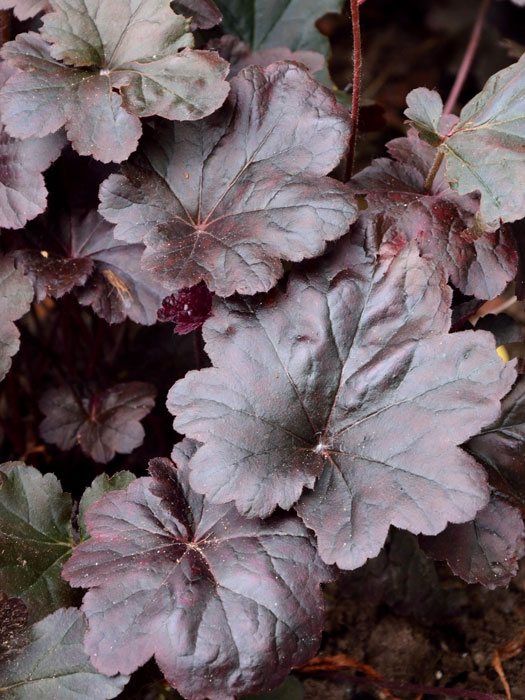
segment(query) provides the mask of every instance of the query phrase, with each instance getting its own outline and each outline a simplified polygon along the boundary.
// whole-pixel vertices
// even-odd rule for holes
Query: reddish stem
[[[491,0],[482,0],[480,4],[476,20],[460,67],[455,80],[454,84],[446,102],[444,109],[444,114],[449,114],[454,110],[455,106],[471,67],[479,45],[484,24]]]
[[[361,86],[362,56],[361,41],[361,35],[359,11],[360,0],[349,0],[349,6],[352,24],[353,46],[353,76],[352,89],[351,112],[351,132],[345,170],[345,182],[351,178],[353,169],[359,121],[359,109]]]

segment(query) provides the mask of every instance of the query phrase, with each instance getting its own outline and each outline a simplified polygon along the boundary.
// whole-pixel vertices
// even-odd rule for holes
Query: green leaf
[[[225,32],[236,35],[251,45],[254,50],[284,45],[294,51],[300,49],[319,51],[327,55],[329,46],[328,40],[316,29],[315,22],[327,12],[340,12],[344,0],[217,0],[216,3],[223,14],[223,25]]]
[[[112,491],[125,489],[136,478],[130,471],[121,471],[111,477],[104,473],[95,478],[90,487],[86,489],[80,501],[78,519],[81,538],[84,541],[88,536],[85,523],[85,513],[89,507],[106,493]]]
[[[72,521],[72,500],[70,495],[63,492],[59,480],[52,474],[42,475],[38,470],[21,462],[13,462],[0,465],[0,589],[10,596],[20,597],[28,607],[30,622],[37,620],[65,605],[70,605],[75,599],[72,589],[61,577],[62,566],[69,557],[75,545]],[[86,539],[84,516],[89,506],[107,492],[126,488],[135,478],[130,472],[124,471],[110,477],[105,474],[98,476],[80,499],[78,520],[81,539]]]
[[[449,128],[443,136],[438,134],[440,115],[437,111],[440,99],[438,95],[423,88],[412,91],[407,99],[410,108],[404,113],[428,141],[431,136],[436,141],[442,140],[440,148],[445,157],[446,175],[450,184],[458,193],[463,194],[479,191],[481,195],[480,216],[482,224],[487,228],[495,229],[503,222],[511,222],[525,217],[525,187],[519,185],[525,178],[525,55],[519,61],[493,75],[487,82],[482,91],[463,108],[456,124],[449,123]]]
[[[61,566],[69,556],[73,545],[73,535],[71,523],[72,500],[69,494],[63,493],[58,479],[52,474],[43,475],[35,469],[18,462],[5,464],[0,467],[0,588],[10,595],[21,597],[28,607],[30,619],[34,621],[72,601],[72,592],[68,584],[60,578]]]
[[[91,700],[104,700],[116,697],[128,681],[128,677],[124,676],[107,677],[94,671],[83,649],[83,640],[86,628],[82,613],[74,608],[64,609],[62,608],[33,626],[29,633],[29,638],[26,645],[1,659],[0,672],[0,696],[10,700],[77,700],[82,697]]]
[[[439,145],[441,138],[439,134],[440,121],[443,111],[443,102],[439,94],[426,88],[419,88],[410,92],[406,99],[408,107],[404,113],[420,133],[423,138],[433,145]]]

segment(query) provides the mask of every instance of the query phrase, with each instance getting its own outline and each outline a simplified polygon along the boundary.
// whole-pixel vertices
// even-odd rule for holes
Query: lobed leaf
[[[204,281],[211,290],[224,297],[237,292],[248,294],[269,290],[283,273],[282,260],[297,261],[321,254],[327,242],[341,237],[356,217],[354,199],[346,186],[325,176],[338,164],[346,151],[349,133],[349,113],[337,104],[335,98],[298,65],[279,63],[264,69],[249,67],[232,81],[232,93],[222,111],[199,123],[179,125],[163,124],[147,134],[138,159],[124,169],[124,175],[113,175],[101,186],[101,215],[116,225],[115,236],[129,243],[145,242],[144,269],[157,277],[171,293]]]
[[[33,138],[22,141],[10,137],[3,128],[0,128],[0,228],[19,229],[46,209],[47,199],[47,190],[42,173],[57,159],[64,144],[64,137],[61,132],[41,138]]]
[[[255,50],[284,46],[294,51],[300,49],[312,50],[327,54],[329,47],[328,41],[317,29],[315,23],[320,17],[329,12],[339,13],[343,5],[343,0],[279,0],[270,4],[264,0],[215,0],[223,15],[223,27],[226,33],[234,34],[238,36]]]
[[[172,12],[168,0],[119,0],[102,4],[97,0],[51,0],[53,11],[44,16],[41,34],[32,33],[22,34],[2,48],[2,55],[11,65],[20,69],[6,83],[0,92],[0,110],[5,127],[11,136],[25,138],[49,134],[64,126],[75,150],[82,155],[91,155],[104,162],[124,160],[136,149],[142,128],[139,117],[158,115],[170,119],[195,120],[212,113],[223,103],[229,88],[225,79],[228,69],[227,64],[211,51],[192,51],[193,38],[185,18]]]
[[[80,499],[78,511],[78,534],[72,523],[73,504],[70,495],[62,492],[61,484],[53,474],[43,475],[37,470],[20,462],[0,465],[0,585],[7,596],[19,596],[22,602],[12,598],[6,611],[1,607],[6,601],[0,594],[0,649],[11,633],[2,620],[9,621],[5,616],[11,611],[22,614],[22,603],[29,615],[31,622],[38,620],[62,606],[73,603],[73,593],[61,577],[62,565],[71,553],[79,534],[82,539],[87,539],[85,519],[89,507],[106,493],[125,488],[135,477],[129,472],[120,472],[111,477],[104,474],[96,478]]]
[[[11,359],[19,349],[19,332],[14,323],[29,310],[33,297],[33,291],[30,281],[20,271],[15,268],[13,260],[9,257],[0,254],[0,382],[4,379],[11,365]]]
[[[328,570],[318,559],[309,534],[300,521],[284,513],[265,522],[240,516],[232,505],[212,505],[189,488],[187,463],[196,446],[185,440],[173,450],[178,469],[169,460],[157,459],[150,462],[151,478],[136,479],[125,491],[110,493],[88,509],[87,521],[91,539],[77,547],[63,574],[72,585],[90,588],[82,603],[89,625],[84,645],[95,667],[103,673],[131,672],[154,655],[167,680],[190,700],[228,698],[275,687],[284,679],[291,667],[304,662],[316,652],[322,626],[323,604],[319,585],[330,578]]]
[[[53,697],[62,700],[77,700],[81,696],[91,700],[104,700],[117,697],[129,679],[125,676],[107,677],[94,671],[83,649],[83,639],[85,631],[85,623],[82,613],[74,608],[62,608],[34,625],[30,631],[28,640],[24,647],[2,659],[0,666],[0,696],[4,693],[11,700],[48,700]]]
[[[175,416],[175,430],[203,443],[191,460],[191,486],[217,504],[234,500],[239,511],[249,516],[267,517],[278,506],[287,510],[294,505],[307,526],[315,531],[322,558],[343,568],[355,568],[379,553],[391,525],[417,533],[437,534],[450,522],[468,522],[488,499],[485,474],[475,460],[458,446],[497,417],[500,399],[512,384],[516,371],[498,358],[493,338],[486,332],[449,333],[451,298],[443,280],[429,282],[434,272],[412,244],[400,237],[378,252],[372,242],[346,238],[317,268],[291,274],[286,291],[277,291],[265,300],[214,301],[213,315],[203,327],[206,350],[214,366],[189,373],[170,390],[167,407]]]
[[[525,145],[525,55],[518,62],[498,72],[489,79],[481,92],[462,108],[458,122],[442,131],[440,124],[442,103],[437,93],[421,88],[412,91],[407,98],[409,108],[405,113],[409,119],[424,136],[435,143],[440,143],[439,149],[444,155],[446,167],[446,176],[452,187],[461,195],[477,191],[481,194],[480,215],[485,225],[494,229],[502,222],[511,222],[525,217],[525,194],[523,188],[516,188],[516,183],[525,179],[525,160],[522,155]]]
[[[86,516],[88,508],[110,491],[124,490],[128,485],[134,481],[136,477],[131,472],[124,470],[110,476],[104,473],[96,477],[90,486],[85,490],[79,503],[78,516],[78,522],[81,539],[87,539],[88,535],[86,523]]]
[[[58,479],[52,474],[43,475],[32,467],[17,462],[4,464],[0,469],[0,588],[9,595],[22,598],[28,609],[31,621],[37,620],[60,607],[72,603],[72,591],[60,577],[60,571],[63,563],[70,553],[73,545],[73,533],[71,523],[72,500],[69,494],[63,493]]]
[[[356,175],[351,182],[354,190],[366,196],[367,208],[360,215],[363,225],[381,227],[384,240],[397,237],[400,232],[417,243],[422,255],[434,266],[441,270],[462,293],[484,299],[491,299],[497,296],[516,275],[518,256],[512,236],[504,226],[494,232],[479,230],[476,220],[480,200],[474,195],[459,195],[451,190],[446,180],[443,165],[439,170],[428,192],[425,187],[425,180],[432,166],[436,151],[411,131],[407,138],[396,139],[386,144],[392,159],[380,158]]]
[[[128,382],[115,385],[99,393],[95,393],[88,397],[78,397],[67,387],[53,388],[44,393],[40,402],[40,409],[45,417],[40,426],[40,433],[45,441],[56,445],[63,450],[68,450],[78,444],[84,453],[91,457],[95,462],[107,463],[118,453],[128,454],[142,444],[145,432],[140,422],[154,407],[156,390],[152,385],[141,382]]]
[[[446,560],[454,573],[469,583],[479,583],[491,589],[501,586],[506,586],[517,573],[519,561],[525,554],[525,528],[520,511],[494,495],[488,505],[479,512],[473,521],[458,525],[450,525],[440,534],[433,538],[423,537],[422,541],[425,551],[437,560]]]
[[[142,270],[140,264],[144,248],[142,244],[126,244],[114,239],[112,226],[102,219],[95,210],[85,214],[75,213],[71,215],[62,214],[59,220],[52,219],[33,231],[26,231],[26,244],[21,244],[16,253],[17,260],[33,283],[37,299],[41,300],[49,295],[58,299],[73,289],[81,304],[92,306],[97,314],[110,323],[120,323],[128,317],[138,323],[150,325],[156,322],[158,309],[165,295],[164,291],[153,277]]]

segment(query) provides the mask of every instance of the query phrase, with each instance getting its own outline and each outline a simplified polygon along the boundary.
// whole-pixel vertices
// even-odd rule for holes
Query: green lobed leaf
[[[13,462],[0,465],[0,589],[10,596],[19,596],[28,607],[30,622],[38,620],[56,609],[73,602],[74,596],[70,587],[61,577],[62,566],[69,557],[75,545],[75,535],[72,523],[73,502],[70,495],[63,492],[59,480],[52,474],[42,475],[38,470],[21,462]],[[78,520],[81,539],[87,539],[84,518],[89,506],[109,491],[124,489],[135,478],[130,472],[124,471],[110,477],[105,474],[98,476],[80,499]]]
[[[95,671],[83,649],[83,640],[86,626],[82,613],[74,608],[66,609],[62,608],[34,625],[29,632],[29,637],[25,646],[0,659],[0,696],[13,700],[77,700],[82,697],[91,700],[108,700],[117,696],[129,679],[125,676],[107,677]]]
[[[124,490],[128,485],[134,481],[136,477],[130,471],[122,471],[110,476],[104,473],[96,477],[90,486],[84,492],[80,501],[79,506],[78,520],[80,533],[82,540],[87,539],[88,535],[85,522],[85,518],[86,512],[90,506],[105,494],[111,491]]]
[[[525,187],[516,185],[525,180],[525,55],[519,61],[493,75],[487,82],[482,91],[466,104],[461,111],[459,119],[454,125],[450,117],[441,118],[442,107],[439,95],[424,88],[419,88],[411,92],[407,98],[408,108],[405,114],[426,140],[438,144],[445,159],[447,180],[460,195],[479,191],[481,196],[480,219],[487,228],[495,229],[502,223],[518,220],[525,216]]]
[[[3,464],[0,468],[0,588],[8,594],[21,597],[28,607],[31,621],[36,620],[64,605],[70,604],[72,600],[71,588],[61,578],[60,573],[63,562],[69,557],[73,544],[73,532],[71,524],[72,501],[70,495],[63,492],[58,479],[52,474],[43,475],[37,470],[20,462]]]
[[[344,0],[217,0],[217,4],[223,14],[223,27],[225,32],[237,35],[249,44],[255,50],[280,46],[285,46],[292,50],[304,49],[328,53],[329,42],[318,30],[315,25],[316,20],[328,12],[340,12]]]

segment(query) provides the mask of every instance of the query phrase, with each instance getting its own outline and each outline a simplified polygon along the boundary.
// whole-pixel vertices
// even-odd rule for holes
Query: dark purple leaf
[[[33,17],[40,13],[49,9],[50,3],[46,0],[0,0],[0,10],[13,9],[16,17],[21,20],[25,20]]]
[[[223,35],[222,37],[209,41],[207,47],[218,51],[219,55],[230,63],[230,76],[235,76],[243,69],[251,65],[257,65],[264,69],[277,61],[294,61],[303,64],[310,72],[314,74],[322,70],[325,66],[325,59],[322,54],[312,51],[292,51],[286,47],[278,47],[262,49],[258,51],[251,51],[250,46],[232,35]]]
[[[0,227],[5,228],[19,229],[46,209],[47,199],[47,188],[42,174],[58,157],[65,142],[65,135],[60,132],[40,138],[34,138],[21,141],[10,137],[1,125],[0,128]],[[18,69],[10,67],[5,61],[0,63],[0,88],[16,73]]]
[[[91,539],[77,547],[63,574],[72,585],[90,588],[82,603],[89,625],[85,647],[95,667],[103,673],[131,672],[154,655],[167,680],[190,700],[227,698],[274,687],[284,679],[291,667],[303,663],[316,652],[322,626],[323,606],[320,584],[331,577],[317,556],[310,536],[299,520],[288,515],[278,515],[265,522],[240,516],[232,505],[216,506],[207,502],[188,487],[188,460],[194,449],[189,440],[175,447],[174,456],[178,464],[178,470],[167,460],[152,460],[153,478],[139,478],[124,491],[110,493],[90,508],[87,518]]]
[[[181,335],[189,333],[200,328],[205,321],[210,317],[212,305],[213,296],[209,291],[204,282],[200,282],[199,284],[193,287],[180,290],[179,292],[164,299],[162,306],[158,314],[158,320],[165,322],[170,322],[174,324],[174,331]]]
[[[172,0],[171,6],[174,11],[187,17],[191,17],[191,29],[209,29],[214,27],[222,21],[222,15],[213,0]]]
[[[19,346],[19,332],[14,323],[28,311],[33,298],[33,290],[30,280],[25,277],[21,271],[16,269],[11,258],[0,254],[0,382],[5,377],[11,365],[11,359],[18,350]]]
[[[438,94],[425,88],[414,89],[407,97],[408,108],[405,113],[408,118],[427,140],[438,146],[444,156],[446,176],[452,187],[461,195],[477,191],[481,194],[480,219],[490,228],[495,229],[503,222],[511,222],[525,217],[525,188],[515,186],[525,178],[525,160],[523,156],[525,145],[525,55],[517,62],[493,75],[487,82],[482,91],[468,102],[461,111],[459,119],[442,118],[443,104]]]
[[[0,227],[15,229],[21,228],[29,220],[33,219],[45,210],[47,201],[47,191],[44,179],[42,174],[59,155],[64,143],[63,133],[52,134],[43,138],[34,138],[21,141],[10,137],[4,130],[0,128]]]
[[[82,304],[92,306],[96,313],[110,323],[118,323],[128,317],[138,323],[149,325],[156,321],[157,311],[165,293],[152,276],[141,270],[140,262],[145,247],[140,244],[128,244],[115,240],[112,227],[95,210],[85,215],[62,215],[59,220],[52,219],[39,226],[35,231],[26,233],[26,245],[21,244],[16,254],[18,262],[33,281],[37,298],[40,300],[47,296],[59,298],[73,289]]]
[[[142,382],[128,382],[115,385],[104,391],[92,394],[88,397],[78,397],[67,387],[49,389],[43,396],[40,403],[40,408],[45,417],[40,426],[40,431],[43,439],[50,443],[55,444],[62,450],[68,450],[78,444],[84,452],[97,462],[107,463],[118,453],[130,453],[144,441],[144,430],[140,422],[154,407],[156,390],[153,386]]]
[[[28,622],[28,612],[25,603],[19,598],[10,597],[5,593],[0,590],[0,660],[2,655],[11,650],[15,649],[21,644]]]
[[[188,30],[188,20],[172,12],[168,0],[143,0],[138,7],[132,0],[101,5],[98,0],[76,0],[66,3],[53,0],[53,11],[44,16],[41,34],[29,33],[20,35],[2,48],[2,55],[11,65],[21,69],[9,79],[0,92],[0,109],[6,129],[12,137],[25,138],[49,134],[64,126],[75,150],[82,155],[91,155],[104,162],[125,160],[136,148],[142,131],[140,117],[158,115],[170,119],[195,120],[212,113],[223,103],[229,89],[225,78],[229,66],[213,52],[192,50],[193,36]]]
[[[434,180],[430,192],[426,192],[424,183],[435,156],[435,150],[411,131],[407,138],[394,139],[387,146],[392,159],[381,158],[355,176],[351,182],[355,191],[366,195],[368,207],[361,217],[366,222],[382,219],[385,238],[394,237],[400,232],[417,242],[422,254],[436,266],[442,268],[453,284],[466,294],[483,299],[491,299],[498,295],[515,276],[518,262],[517,253],[511,234],[503,227],[494,232],[478,230],[475,216],[479,208],[479,199],[472,195],[458,195],[449,188],[442,165]]]
[[[470,452],[485,464],[494,477],[496,487],[507,492],[525,504],[525,378],[520,378],[513,389],[503,400],[501,413],[495,422],[469,441],[466,446]]]
[[[473,521],[458,525],[450,525],[440,534],[435,537],[425,537],[421,538],[425,551],[437,560],[446,560],[454,573],[469,583],[480,583],[489,588],[500,586],[506,586],[517,573],[519,560],[525,555],[525,528],[520,511],[494,495],[488,505],[479,512]]]
[[[96,672],[91,665],[83,648],[83,639],[86,625],[82,613],[74,608],[62,608],[36,624],[29,630],[27,640],[24,646],[5,658],[0,665],[0,692],[5,693],[8,700],[38,700],[52,698],[59,700],[77,700],[82,697],[91,700],[108,700],[119,695],[128,680],[126,676],[106,677]]]
[[[326,243],[343,235],[357,215],[353,197],[345,185],[324,176],[337,165],[346,151],[349,133],[348,112],[338,105],[332,94],[310,77],[306,70],[294,64],[279,63],[263,71],[257,67],[248,68],[233,80],[230,99],[220,113],[198,123],[179,125],[164,124],[149,135],[142,149],[142,162],[125,168],[126,175],[112,175],[101,187],[101,214],[116,225],[115,236],[130,243],[145,242],[144,268],[155,274],[171,293],[202,281],[223,297],[236,292],[251,294],[270,289],[282,274],[282,260],[298,261],[318,255],[324,250]]]
[[[393,530],[390,534],[384,547],[379,556],[369,561],[361,568],[347,575],[344,580],[344,595],[367,599],[376,604],[384,603],[400,615],[414,617],[423,621],[435,621],[442,617],[445,604],[445,596],[436,571],[435,563],[425,555],[418,543],[418,538],[406,532]]]
[[[189,373],[170,390],[167,406],[176,417],[176,430],[203,443],[191,461],[193,487],[218,503],[234,500],[240,511],[250,516],[267,516],[278,506],[288,510],[294,503],[305,524],[316,532],[322,558],[343,568],[355,568],[379,553],[391,524],[414,533],[437,534],[450,522],[467,522],[486,503],[488,495],[484,470],[458,446],[498,416],[500,400],[515,379],[515,369],[499,359],[492,336],[481,331],[449,334],[451,295],[442,279],[428,284],[433,272],[414,246],[400,238],[378,254],[372,244],[346,238],[314,271],[292,274],[286,289],[262,301],[215,301],[212,316],[203,327],[206,348],[214,367]]]

